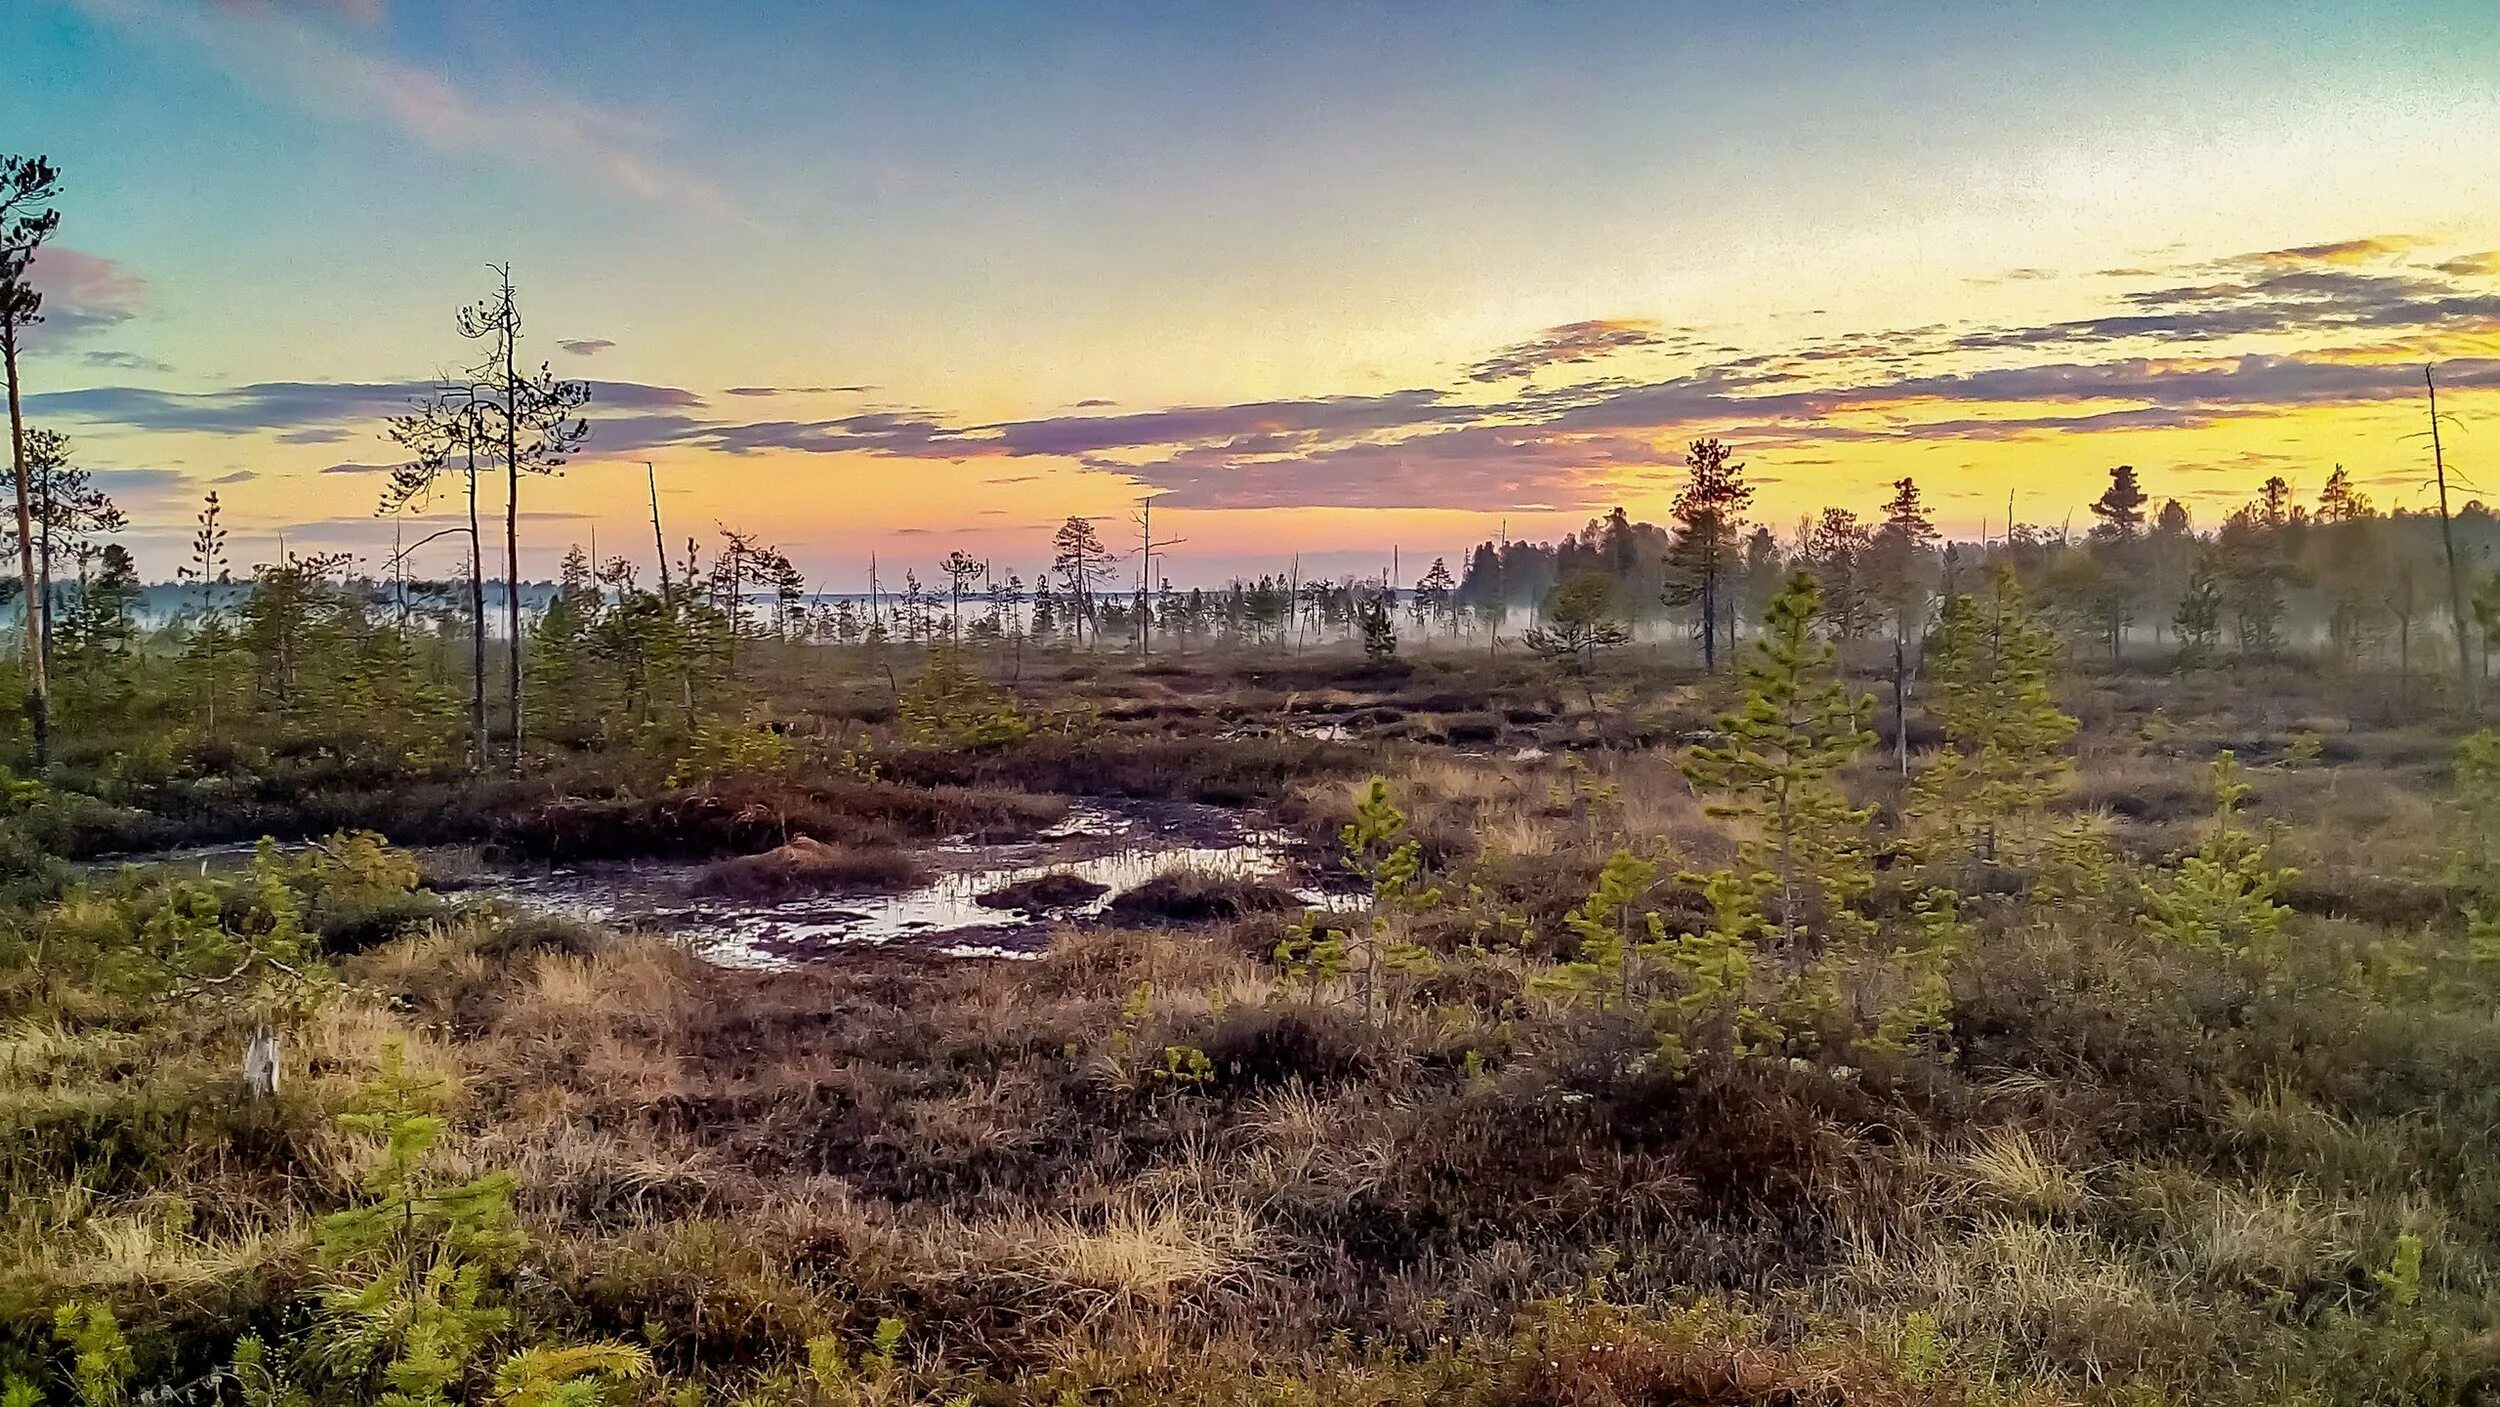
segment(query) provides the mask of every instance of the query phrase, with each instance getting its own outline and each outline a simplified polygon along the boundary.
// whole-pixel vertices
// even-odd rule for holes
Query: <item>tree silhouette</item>
[[[1053,536],[1053,570],[1060,577],[1067,616],[1078,645],[1084,642],[1086,626],[1094,617],[1094,588],[1112,578],[1113,569],[1109,556],[1090,520],[1071,514]]]
[[[60,214],[53,204],[60,192],[60,173],[46,158],[0,155],[0,366],[5,372],[15,482],[14,502],[18,535],[21,599],[25,604],[27,703],[36,769],[41,770],[49,761],[49,692],[44,656],[37,639],[39,584],[29,478],[29,458],[18,357],[23,329],[40,321],[42,298],[27,276],[38,249],[57,230]]]
[[[1699,607],[1698,631],[1706,670],[1717,669],[1719,626],[1724,619],[1732,649],[1735,618],[1727,600],[1727,585],[1737,554],[1737,537],[1754,492],[1742,479],[1744,464],[1732,460],[1729,448],[1717,439],[1694,440],[1687,454],[1688,478],[1672,504],[1678,531],[1668,557],[1669,580],[1664,597],[1669,604],[1693,604]]]
[[[459,313],[458,326],[463,337],[486,344],[486,356],[470,372],[469,381],[489,444],[495,446],[506,473],[506,604],[511,765],[518,771],[523,749],[523,680],[518,533],[520,482],[523,475],[553,475],[588,437],[589,426],[577,413],[592,399],[588,383],[555,378],[549,363],[530,373],[519,364],[518,349],[523,324],[508,264],[496,267],[498,290]]]

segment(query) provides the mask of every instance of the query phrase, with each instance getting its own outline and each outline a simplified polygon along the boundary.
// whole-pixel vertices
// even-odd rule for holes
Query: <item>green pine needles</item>
[[[1935,714],[1946,741],[1913,789],[1910,813],[1935,857],[1957,856],[1975,865],[2028,860],[2042,830],[2041,815],[2073,767],[2067,750],[2078,721],[2058,708],[2050,687],[2062,654],[2057,638],[2028,605],[2012,569],[2000,563],[1986,601],[1963,594],[1947,599],[1930,655]]]
[[[1367,1016],[1381,1002],[1383,977],[1395,973],[1420,974],[1436,966],[1431,953],[1407,934],[1407,915],[1440,903],[1441,890],[1422,885],[1423,862],[1420,843],[1406,836],[1407,817],[1390,799],[1386,780],[1374,777],[1367,784],[1352,821],[1341,829],[1340,840],[1347,867],[1370,884],[1371,900],[1358,924],[1346,929],[1322,926],[1317,913],[1306,913],[1279,943],[1273,955],[1290,980],[1302,984],[1315,1004],[1324,988],[1350,978]]]
[[[2238,809],[2250,792],[2233,753],[2225,749],[2211,766],[2217,808],[2214,828],[2196,853],[2184,858],[2172,876],[2145,888],[2146,930],[2162,940],[2242,957],[2275,958],[2283,924],[2292,911],[2274,898],[2297,872],[2272,865],[2269,845],[2239,822]]]
[[[245,1340],[235,1356],[238,1379],[261,1382],[270,1400],[370,1401],[382,1407],[445,1407],[477,1399],[518,1407],[598,1407],[615,1399],[615,1388],[650,1373],[648,1351],[622,1343],[524,1344],[488,1365],[490,1353],[517,1331],[515,1313],[503,1300],[503,1287],[528,1243],[516,1225],[512,1200],[518,1180],[507,1170],[463,1180],[443,1179],[430,1167],[448,1129],[444,1113],[456,1093],[446,1077],[412,1069],[395,1043],[384,1050],[382,1068],[338,1121],[342,1130],[371,1141],[377,1159],[363,1180],[364,1201],[323,1218],[316,1227],[316,1252],[334,1276],[303,1339],[284,1356],[293,1373],[273,1366],[274,1354],[258,1340]]]
[[[1833,648],[1813,634],[1822,595],[1814,577],[1802,571],[1794,575],[1766,608],[1763,630],[1743,666],[1744,700],[1720,721],[1726,744],[1693,749],[1682,768],[1696,789],[1716,796],[1711,813],[1750,820],[1757,830],[1744,844],[1742,863],[1766,875],[1776,902],[1769,917],[1775,940],[1790,944],[1819,930],[1837,937],[1856,937],[1863,926],[1851,907],[1872,884],[1864,837],[1873,810],[1851,806],[1837,783],[1838,773],[1873,744],[1871,696],[1852,696],[1836,675]]]

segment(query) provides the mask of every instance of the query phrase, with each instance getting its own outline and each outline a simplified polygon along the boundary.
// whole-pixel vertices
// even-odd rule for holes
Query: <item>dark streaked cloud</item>
[[[170,373],[175,369],[168,363],[123,350],[92,350],[82,354],[81,361],[87,366],[110,369],[138,371],[159,374]]]
[[[1463,370],[1471,381],[1490,382],[1520,377],[1549,366],[1590,362],[1625,349],[1660,345],[1664,339],[1656,322],[1643,319],[1596,319],[1555,326],[1530,339],[1504,347]]]
[[[125,510],[156,510],[164,508],[189,494],[193,483],[189,475],[180,470],[167,468],[89,468],[91,482]]]
[[[1270,456],[1240,445],[1197,446],[1139,464],[1093,461],[1091,467],[1118,472],[1165,492],[1156,502],[1180,508],[1431,507],[1494,511],[1570,507],[1588,502],[1592,471],[1664,472],[1681,463],[1680,453],[1662,453],[1636,437],[1564,437],[1526,427],[1472,426],[1393,441],[1357,441],[1292,455]]]
[[[724,394],[740,397],[765,397],[785,395],[819,395],[864,393],[876,389],[873,385],[831,385],[827,386],[742,386],[727,388]]]
[[[1119,415],[1074,415],[957,426],[928,411],[877,411],[820,421],[769,421],[738,425],[706,425],[689,434],[688,443],[734,454],[783,449],[817,453],[868,452],[907,457],[947,459],[997,455],[1075,457],[1186,444],[1231,442],[1262,436],[1282,447],[1439,424],[1459,425],[1482,417],[1482,410],[1453,402],[1443,390],[1416,389],[1380,394],[1184,407]]]
[[[591,338],[589,339],[563,339],[558,341],[557,346],[568,354],[585,357],[593,356],[618,345],[610,339]]]
[[[691,443],[709,424],[688,415],[663,412],[620,416],[599,414],[595,401],[589,419],[590,433],[586,448],[589,455],[600,456]]]
[[[173,392],[141,387],[111,386],[42,393],[27,398],[32,413],[161,431],[237,434],[371,423],[400,412],[435,389],[431,381],[344,383],[316,382],[262,382],[211,392]]]
[[[680,410],[699,408],[705,404],[703,396],[681,388],[626,382],[593,380],[586,383],[592,391],[591,415],[620,410],[635,411]]]
[[[2165,341],[2210,341],[2267,334],[2373,331],[2454,331],[2500,327],[2500,294],[2474,291],[2420,271],[2388,272],[2310,268],[2138,291],[2121,299],[2127,311],[2104,316],[2025,327],[1974,330],[1952,340],[1951,350],[1987,350],[2154,339]]]
[[[218,8],[238,12],[287,12],[335,16],[368,25],[378,23],[384,18],[384,0],[213,0]]]
[[[1065,416],[992,424],[977,429],[1000,452],[1012,455],[1084,456],[1114,450],[1234,440],[1249,436],[1270,436],[1293,440],[1322,439],[1432,425],[1460,425],[1482,418],[1483,410],[1456,403],[1445,390],[1417,388],[1372,395],[1349,395],[1216,406],[1190,406],[1115,415]]]
[[[428,379],[382,382],[260,382],[211,392],[175,392],[131,386],[110,386],[42,393],[26,398],[34,414],[161,431],[230,434],[274,432],[291,443],[332,443],[354,432],[378,432],[382,421],[435,394],[437,383]],[[592,409],[651,410],[701,407],[701,397],[677,388],[608,381],[592,381]]]

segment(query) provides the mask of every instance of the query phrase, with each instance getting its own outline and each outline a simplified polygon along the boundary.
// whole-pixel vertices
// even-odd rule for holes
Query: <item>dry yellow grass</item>
[[[2071,1215],[2082,1210],[2090,1198],[2083,1174],[2059,1161],[2029,1129],[2008,1126],[1993,1133],[1960,1159],[1960,1165],[1979,1192],[2014,1208],[2042,1215]]]
[[[1239,1291],[1257,1274],[1266,1255],[1258,1228],[1246,1209],[1227,1203],[1194,1205],[1165,1201],[1153,1204],[1123,1202],[1092,1218],[1069,1215],[1009,1218],[965,1228],[966,1273],[982,1268],[1031,1281],[1046,1291],[1072,1296],[1089,1316],[1128,1306],[1170,1310],[1217,1291]]]

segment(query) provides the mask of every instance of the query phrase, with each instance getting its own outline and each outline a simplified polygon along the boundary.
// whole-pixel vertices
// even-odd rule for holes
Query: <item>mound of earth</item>
[[[1292,890],[1274,882],[1183,868],[1159,875],[1115,897],[1109,908],[1114,915],[1129,920],[1186,923],[1233,919],[1254,913],[1300,908],[1301,900]]]
[[[1038,913],[1081,907],[1109,891],[1107,886],[1071,872],[1052,872],[1027,879],[1015,881],[976,898],[974,902],[986,908]]]
[[[769,899],[795,894],[838,891],[896,892],[927,883],[929,872],[918,860],[898,848],[846,845],[800,837],[770,851],[721,861],[705,868],[690,886],[696,894],[724,898]]]

